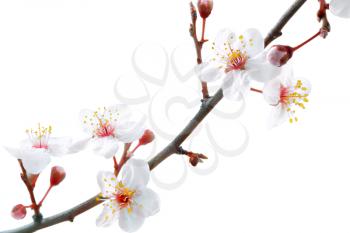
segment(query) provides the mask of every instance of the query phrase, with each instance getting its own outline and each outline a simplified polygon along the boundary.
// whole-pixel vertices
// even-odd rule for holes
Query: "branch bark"
[[[273,41],[282,35],[282,30],[289,21],[295,14],[304,4],[307,0],[296,0],[280,19],[277,23],[268,34],[265,39],[265,47],[266,47]]]
[[[176,136],[174,140],[170,143],[152,159],[148,162],[151,170],[155,168],[166,159],[173,154],[177,152],[177,150],[181,145],[196,128],[220,101],[223,97],[222,89],[219,89],[215,95],[203,101],[202,105],[198,112],[180,133]],[[68,210],[44,219],[39,223],[32,223],[16,229],[0,232],[1,233],[29,233],[67,221],[73,222],[74,218],[94,207],[102,203],[103,202],[98,200],[96,195],[88,200]],[[265,39],[265,47],[281,35],[284,27],[295,14],[307,0],[296,0],[293,4],[282,17],[270,32]]]

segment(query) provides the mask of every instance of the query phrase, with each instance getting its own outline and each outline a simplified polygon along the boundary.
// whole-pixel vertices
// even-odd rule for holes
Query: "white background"
[[[287,124],[272,130],[267,130],[265,124],[269,109],[259,94],[251,93],[244,114],[237,119],[221,121],[209,116],[208,121],[214,122],[216,139],[226,147],[237,148],[242,137],[240,125],[247,127],[250,141],[247,149],[240,156],[226,157],[218,155],[219,163],[214,172],[204,177],[189,170],[184,184],[174,190],[164,190],[154,183],[150,184],[160,195],[162,202],[160,214],[148,219],[140,232],[235,232],[239,233],[258,232],[278,233],[297,232],[349,232],[350,206],[350,164],[348,134],[350,130],[349,119],[350,79],[348,70],[350,47],[349,22],[329,15],[333,30],[327,40],[318,39],[295,54],[293,61],[296,74],[309,79],[313,85],[313,92],[306,110],[299,115],[300,122],[292,125]],[[169,54],[179,44],[191,44],[191,39],[188,34],[189,18],[188,1],[182,0],[138,0],[122,1],[100,0],[1,0],[0,5],[0,141],[2,146],[25,138],[24,130],[40,122],[53,125],[55,136],[81,136],[78,114],[81,108],[101,106],[107,106],[116,102],[113,87],[118,77],[123,74],[135,82],[136,75],[131,64],[132,53],[139,44],[145,42],[163,46]],[[65,166],[67,177],[63,184],[53,190],[41,211],[47,216],[62,211],[98,193],[95,175],[100,169],[112,169],[112,163],[86,152],[55,160],[53,164]],[[241,29],[256,27],[265,35],[293,0],[234,0],[230,1],[216,0],[213,13],[208,22],[208,38],[213,38],[218,30],[225,27]],[[12,207],[19,203],[28,204],[29,199],[25,188],[20,179],[17,161],[0,148],[0,231],[30,222],[30,213],[24,221],[14,221],[9,214]],[[318,2],[314,0],[308,2],[284,30],[285,35],[275,43],[295,45],[315,33],[319,26],[315,18]],[[117,224],[107,229],[95,228],[95,220],[102,207],[97,207],[75,219],[75,223],[65,223],[44,230],[44,232],[114,232],[119,231]],[[180,156],[174,156],[157,168],[156,175],[163,180],[174,180],[183,174],[184,168]],[[159,55],[159,46],[156,52],[143,53],[144,62],[139,65],[159,78],[166,62]],[[198,87],[195,78],[185,83],[172,84],[175,78],[170,69],[167,85],[172,87],[167,96],[180,95],[185,88],[194,89]],[[170,111],[175,124],[181,126],[196,109],[177,106]],[[192,147],[210,156],[208,164],[213,163],[213,150],[202,137],[197,136]],[[195,50],[191,46],[178,61],[183,70],[195,64]],[[39,199],[48,185],[49,167],[38,181],[37,195]],[[145,91],[138,85],[126,85],[124,92],[134,97]],[[163,88],[147,84],[151,96]],[[156,122],[165,130],[175,127],[168,122]],[[146,148],[143,153],[136,154],[140,158],[150,157],[150,148]],[[159,136],[157,151],[168,141]],[[136,107],[147,112],[147,103]],[[157,110],[160,116],[164,111],[161,106]]]

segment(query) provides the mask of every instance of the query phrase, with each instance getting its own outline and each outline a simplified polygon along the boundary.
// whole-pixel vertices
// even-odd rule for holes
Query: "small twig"
[[[296,0],[294,3],[286,12],[280,19],[277,23],[268,34],[265,39],[265,47],[266,47],[273,41],[282,35],[282,30],[284,27],[295,14],[304,4],[307,0]]]
[[[24,184],[25,184],[31,199],[32,204],[31,206],[34,211],[35,215],[34,214],[33,218],[35,222],[39,222],[42,220],[42,216],[40,212],[40,206],[37,204],[34,193],[34,189],[29,179],[25,168],[21,159],[18,159],[19,164],[21,169],[21,178]]]
[[[121,169],[127,161],[129,158],[129,150],[131,146],[131,143],[126,143],[125,142],[124,147],[123,153],[118,165],[117,166],[117,167],[114,172],[116,177],[118,177],[119,173],[121,170]]]
[[[197,11],[195,7],[191,1],[190,6],[191,14],[191,18],[192,22],[190,26],[190,34],[193,39],[196,50],[197,58],[197,63],[198,65],[202,64],[202,49],[203,45],[206,41],[204,40],[205,28],[205,19],[203,20],[202,39],[201,41],[198,40],[197,33],[197,26],[196,28],[197,20]],[[209,94],[208,87],[206,82],[201,82],[202,89],[202,93],[203,99],[205,99],[209,98]]]

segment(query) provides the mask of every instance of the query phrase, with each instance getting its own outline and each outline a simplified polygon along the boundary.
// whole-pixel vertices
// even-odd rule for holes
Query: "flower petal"
[[[236,72],[234,71],[227,74],[222,84],[222,88],[224,97],[232,101],[237,101],[241,100],[246,93],[248,88],[249,88],[249,80],[243,76],[245,75],[241,73],[243,72]]]
[[[106,198],[113,197],[116,191],[116,187],[118,182],[114,174],[114,173],[106,171],[100,171],[97,176],[97,181],[101,191],[103,197]]]
[[[86,148],[90,141],[91,140],[92,140],[91,136],[87,136],[89,137],[85,137],[78,140],[72,143],[68,149],[68,153],[77,153],[81,151]]]
[[[256,29],[252,28],[251,29],[247,29],[245,32],[238,36],[238,39],[233,46],[234,49],[238,49],[246,52],[249,58],[253,58],[264,50],[264,39],[260,32]]]
[[[139,195],[135,197],[135,202],[139,205],[140,211],[144,217],[148,217],[154,215],[159,212],[160,208],[160,200],[158,194],[156,194],[153,190],[146,188],[147,189],[143,189]]]
[[[350,18],[350,1],[348,0],[332,0],[329,4],[330,10],[333,14],[339,17],[346,18]]]
[[[197,65],[195,69],[197,75],[201,81],[206,82],[211,82],[215,81],[219,79],[223,76],[224,73],[222,68],[220,68],[218,64],[212,63],[202,63],[204,64]]]
[[[278,67],[275,66],[269,63],[266,59],[266,53],[264,52],[247,61],[246,67],[249,78],[256,81],[266,83],[266,82],[276,78],[281,72],[282,68]]]
[[[119,146],[117,140],[114,139],[116,138],[110,137],[103,137],[101,138],[95,138],[91,140],[91,142],[94,152],[99,155],[104,156],[106,159],[111,158],[117,153]]]
[[[116,128],[116,138],[120,141],[126,143],[130,143],[141,138],[146,129],[145,125],[146,119],[144,116],[136,121],[134,121],[118,122]]]
[[[288,114],[285,108],[280,104],[279,104],[276,106],[272,107],[272,110],[269,117],[268,123],[268,127],[272,128],[282,124],[283,123],[288,119]]]
[[[99,227],[107,227],[113,224],[119,217],[120,210],[118,205],[116,201],[114,200],[107,200],[103,205],[104,207],[102,212],[98,218],[96,220],[96,225]]]
[[[50,138],[48,142],[48,147],[51,154],[55,156],[58,156],[66,154],[69,152],[69,149],[72,144],[72,140],[70,138],[64,137],[62,138]]]
[[[141,190],[145,188],[149,181],[150,175],[150,170],[147,162],[143,160],[135,159],[130,159],[124,166],[122,170],[122,182],[125,186],[126,187],[135,190]]]
[[[8,151],[8,153],[15,157],[16,158],[21,158],[21,153],[20,149],[12,147],[9,147],[5,146],[4,149]]]
[[[235,42],[236,38],[235,34],[231,30],[226,28],[219,31],[215,39],[213,46],[215,50],[215,54],[223,55],[227,55],[227,51],[228,47],[232,47],[232,46]]]
[[[280,93],[281,83],[279,79],[276,79],[272,80],[266,84],[265,85],[263,91],[263,95],[268,104],[272,105],[276,105],[279,103],[280,99]]]
[[[37,174],[41,173],[50,162],[51,160],[50,156],[51,154],[45,149],[29,149],[31,150],[26,150],[21,152],[21,157],[23,164],[24,167],[28,173],[33,174]]]
[[[127,209],[125,208],[121,210],[121,211],[119,219],[119,225],[121,229],[127,232],[134,232],[138,230],[143,224],[145,219],[143,216],[138,214],[134,211],[133,211],[129,213]]]

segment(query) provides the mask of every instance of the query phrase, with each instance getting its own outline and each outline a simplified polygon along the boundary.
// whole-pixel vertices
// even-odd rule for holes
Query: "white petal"
[[[269,63],[266,59],[266,53],[264,52],[253,58],[248,60],[246,66],[247,72],[250,79],[260,82],[266,83],[266,82],[276,78],[281,72],[283,68],[277,67]]]
[[[51,161],[50,154],[46,149],[32,149],[30,150],[22,151],[21,157],[24,167],[28,173],[33,174],[37,174],[41,173],[50,162]]]
[[[89,137],[80,138],[82,139],[77,140],[71,144],[68,150],[68,153],[77,153],[81,151],[86,148],[90,141],[91,140],[92,140],[91,136],[87,136]]]
[[[129,213],[127,209],[125,208],[121,210],[121,211],[119,219],[119,225],[121,229],[127,232],[134,232],[138,230],[143,224],[145,219],[143,216],[138,214],[134,211],[133,211]]]
[[[117,122],[116,125],[116,138],[120,141],[121,141],[125,143],[130,143],[141,138],[146,129],[145,125],[146,119],[144,116],[136,121]]]
[[[272,80],[266,84],[265,85],[263,91],[263,95],[268,104],[272,105],[276,105],[279,103],[280,99],[280,93],[281,83],[279,79],[276,79]]]
[[[122,182],[125,186],[126,187],[135,190],[141,190],[145,188],[149,182],[150,172],[149,166],[147,162],[143,160],[134,159],[130,159],[124,166],[122,170]]]
[[[249,80],[243,76],[242,72],[238,72],[232,71],[226,75],[222,84],[222,88],[224,97],[232,101],[238,101],[242,99],[246,93],[249,88]]]
[[[111,158],[117,153],[119,147],[116,139],[112,137],[104,137],[100,138],[95,138],[91,140],[91,143],[93,147],[94,152],[99,155],[104,156],[106,159]]]
[[[223,55],[227,54],[227,49],[230,45],[232,48],[232,44],[235,43],[236,36],[235,35],[231,30],[226,28],[219,31],[216,37],[214,45],[213,45],[215,49],[215,54],[217,54],[217,53],[222,56]]]
[[[65,137],[63,138],[50,138],[48,142],[48,148],[51,154],[55,156],[58,156],[66,154],[69,152],[69,149],[72,144],[72,140],[69,138]]]
[[[243,33],[244,34],[238,35],[238,39],[233,46],[234,49],[238,49],[246,52],[249,58],[255,57],[257,55],[262,52],[263,52],[264,48],[264,39],[260,32],[256,29],[252,28],[247,30]]]
[[[332,0],[329,5],[330,6],[330,10],[334,15],[345,18],[350,18],[350,1],[348,0]]]
[[[9,147],[5,146],[4,149],[8,151],[8,153],[15,157],[16,158],[21,158],[21,153],[20,149],[12,147]]]
[[[138,206],[139,204],[140,211],[144,217],[148,217],[154,215],[159,212],[160,208],[160,201],[159,196],[152,190],[147,188],[143,190],[142,190],[140,194],[134,198]]]
[[[114,174],[114,173],[106,171],[100,171],[97,176],[97,181],[101,191],[102,195],[106,198],[113,197],[116,192],[117,180]]]
[[[103,210],[99,217],[96,220],[96,225],[99,227],[107,227],[111,225],[118,219],[120,211],[119,207],[116,201],[114,200],[107,200],[109,201],[105,201]]]
[[[275,127],[285,122],[288,118],[288,114],[285,108],[280,104],[276,105],[278,106],[273,107],[271,113],[269,117],[268,126],[272,128],[273,127]]]
[[[221,78],[224,74],[224,72],[222,68],[220,68],[218,64],[214,63],[203,63],[203,64],[196,66],[196,68],[195,70],[200,80],[204,82],[212,82],[217,80]]]

